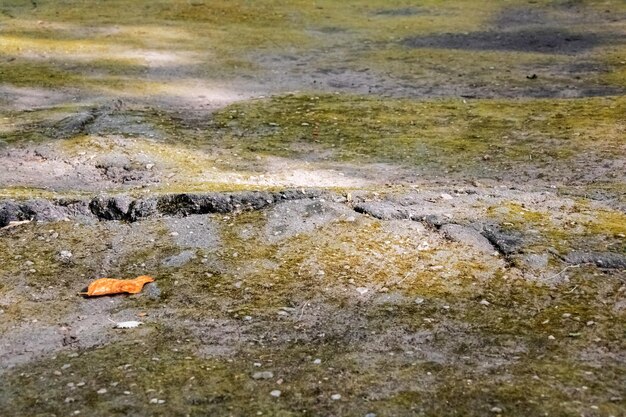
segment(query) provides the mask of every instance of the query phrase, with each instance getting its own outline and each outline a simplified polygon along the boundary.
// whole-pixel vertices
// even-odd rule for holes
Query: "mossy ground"
[[[90,197],[101,191],[139,196],[168,192],[260,190],[316,186],[341,192],[343,203],[304,202],[253,212],[124,223],[36,222],[0,231],[0,415],[201,415],[482,416],[486,415],[621,416],[626,406],[624,271],[565,264],[561,258],[573,250],[625,253],[624,178],[626,83],[625,3],[620,1],[421,1],[419,5],[402,0],[315,1],[177,0],[82,2],[3,0],[0,9],[0,196],[14,198]],[[446,239],[432,227],[410,221],[381,221],[352,211],[352,197],[361,201],[409,201],[458,223],[493,222],[525,238],[521,255],[548,255],[548,266],[538,268]],[[101,276],[130,277],[147,273],[158,278],[139,295],[85,299],[76,295],[90,280]],[[65,127],[79,115],[94,110],[98,116],[74,131]],[[145,321],[139,329],[114,330],[109,319]],[[251,378],[260,369],[274,372],[266,381]],[[527,33],[550,34],[533,45]]]
[[[67,223],[28,225],[3,234],[2,241],[18,243],[3,249],[3,316],[8,326],[39,320],[36,326],[79,328],[75,345],[56,345],[39,359],[4,372],[0,411],[14,415],[36,408],[41,415],[84,413],[97,416],[147,412],[154,415],[202,415],[208,412],[224,415],[365,415],[484,415],[497,406],[504,414],[595,415],[620,415],[626,378],[620,357],[625,349],[623,324],[624,274],[607,273],[591,267],[572,270],[567,283],[555,286],[528,281],[471,252],[457,261],[466,265],[460,275],[449,274],[457,268],[429,269],[436,253],[447,250],[451,257],[460,256],[443,241],[429,253],[416,250],[416,235],[391,233],[384,222],[359,216],[356,223],[339,219],[312,231],[264,244],[270,211],[196,219],[215,225],[219,247],[192,249],[196,257],[182,266],[166,266],[160,262],[186,248],[175,242],[170,230],[188,234],[183,222],[178,229],[155,220],[132,225],[74,225]],[[156,299],[146,294],[94,300],[80,298],[75,293],[93,277],[102,274],[102,265],[109,276],[155,273],[161,293]],[[138,319],[148,323],[136,330],[112,330],[108,317],[123,320]],[[85,308],[99,312],[91,329],[80,327]],[[24,284],[33,300],[15,305],[5,303],[18,296]],[[61,263],[55,251],[70,246],[74,252],[71,263]],[[253,380],[252,375],[261,369],[274,372],[269,380]],[[106,342],[93,346],[83,345],[94,332]],[[355,290],[358,286],[371,289],[363,297]],[[14,329],[4,327],[6,337],[15,338]],[[278,399],[269,395],[275,388],[283,392]],[[434,239],[428,231],[421,239]]]

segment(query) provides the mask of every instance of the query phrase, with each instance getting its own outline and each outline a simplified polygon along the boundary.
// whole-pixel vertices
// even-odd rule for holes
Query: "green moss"
[[[593,276],[597,268],[572,269],[567,285],[549,286],[513,278],[514,273],[458,254],[458,263],[445,265],[459,274],[413,270],[437,254],[414,253],[415,242],[386,231],[384,223],[371,219],[327,224],[307,233],[268,242],[267,212],[207,216],[220,235],[216,246],[195,249],[196,258],[179,267],[165,267],[162,260],[179,251],[168,228],[156,219],[130,225],[112,223],[78,226],[66,222],[24,226],[18,230],[1,231],[0,260],[3,265],[1,296],[23,297],[13,288],[28,277],[22,270],[26,253],[34,260],[33,268],[42,269],[41,277],[29,283],[37,293],[39,286],[55,295],[44,301],[2,305],[6,326],[46,316],[52,326],[86,305],[74,292],[104,265],[112,276],[127,276],[149,272],[155,275],[162,295],[154,300],[143,295],[120,298],[118,306],[108,312],[139,310],[148,314],[143,327],[125,331],[107,329],[102,346],[72,351],[68,349],[6,372],[0,385],[0,414],[27,415],[34,409],[59,415],[79,410],[94,416],[115,414],[198,415],[209,413],[292,415],[296,414],[361,416],[371,411],[383,416],[412,413],[431,415],[483,415],[495,406],[513,414],[544,412],[575,414],[594,404],[608,413],[616,413],[622,403],[609,400],[620,395],[623,368],[611,352],[622,352],[624,345],[621,312],[605,303],[620,298],[622,283],[619,275]],[[50,248],[66,247],[74,251],[73,263],[60,265]],[[260,370],[272,370],[274,378],[257,381],[250,376]],[[372,292],[361,298],[354,293],[355,286],[369,287]],[[390,287],[389,300],[374,290]],[[278,400],[268,395],[274,388],[283,391]],[[329,398],[335,392],[342,395],[341,401]],[[150,404],[152,398],[166,400],[161,404]],[[48,243],[52,230],[60,234]],[[489,279],[475,279],[481,274],[491,275]],[[277,315],[286,306],[288,315]],[[416,295],[425,300],[415,304]]]
[[[587,232],[594,234],[602,234],[610,236],[619,237],[623,238],[626,233],[626,216],[624,213],[613,211],[600,211],[594,213],[595,217],[587,226]]]
[[[440,170],[456,169],[462,172],[489,175],[489,170],[498,172],[514,163],[541,168],[576,164],[578,154],[588,151],[608,159],[621,144],[619,106],[621,99],[588,99],[564,101],[544,100],[505,101],[483,100],[466,103],[454,100],[418,101],[381,99],[341,95],[301,96],[280,97],[231,106],[216,114],[219,143],[234,149],[239,153],[276,154],[287,157],[306,158],[301,149],[315,149],[329,160],[372,162],[393,162],[413,167]]]

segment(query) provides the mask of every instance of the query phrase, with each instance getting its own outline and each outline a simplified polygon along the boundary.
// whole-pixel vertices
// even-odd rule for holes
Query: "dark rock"
[[[111,197],[98,197],[93,199],[89,204],[89,208],[94,215],[100,219],[107,220],[128,220],[130,208],[133,201],[131,197],[124,195]]]
[[[354,205],[354,210],[359,213],[366,214],[378,219],[385,220],[410,219],[411,216],[407,209],[392,203],[382,202],[365,202]]]
[[[158,199],[156,206],[158,212],[165,215],[178,215],[185,216],[193,214],[202,214],[218,212],[227,212],[231,211],[230,197],[218,194],[214,195],[192,194],[176,194],[163,196]]]
[[[619,269],[626,269],[626,255],[612,252],[587,252],[575,251],[570,253],[564,258],[567,263],[578,265],[581,264],[594,264],[600,268]]]
[[[53,137],[60,139],[69,138],[85,132],[86,127],[90,124],[94,122],[97,116],[96,108],[91,110],[77,113],[62,119],[51,128],[51,133]]]
[[[274,194],[276,200],[295,200],[307,198],[313,198],[320,197],[324,194],[321,190],[311,189],[300,189],[296,190],[292,189],[290,190],[285,190]]]
[[[274,195],[264,192],[245,192],[243,193],[233,194],[231,198],[234,204],[237,208],[243,207],[244,208],[257,210],[265,207],[275,202]]]
[[[427,215],[422,218],[422,221],[428,225],[437,229],[441,227],[449,222],[450,221],[443,216],[434,214],[430,214],[432,215]]]
[[[67,213],[63,208],[47,200],[39,199],[32,200],[29,200],[22,204],[21,209],[24,213],[26,213],[33,219],[39,221],[58,221],[67,218]]]
[[[232,199],[232,195],[230,194],[211,193],[211,194],[197,196],[197,201],[199,201],[203,213],[226,213],[231,212],[235,210],[235,206]]]
[[[521,234],[518,232],[502,229],[499,225],[483,225],[482,235],[487,238],[498,251],[505,255],[510,255],[514,253],[518,253],[522,248],[524,244],[524,240]]]
[[[19,204],[12,200],[7,200],[0,203],[0,227],[5,227],[12,221],[29,220],[29,218],[25,218],[25,214],[23,213]]]
[[[195,209],[195,203],[190,194],[178,194],[174,195],[165,195],[158,198],[156,206],[157,211],[165,215],[187,215],[198,212],[196,207]]]
[[[136,200],[131,203],[127,214],[128,220],[132,222],[136,221],[140,219],[156,215],[158,213],[157,209],[157,205],[158,201],[157,198],[145,198],[147,199]]]
[[[496,250],[489,240],[486,238],[476,230],[470,227],[462,226],[463,225],[449,223],[441,226],[442,233],[449,239],[453,241],[471,246],[484,253],[493,254]]]
[[[146,284],[142,292],[144,295],[153,300],[157,300],[160,299],[161,295],[161,291],[156,282],[154,282]]]
[[[89,207],[89,201],[76,199],[60,199],[55,202],[56,206],[57,204],[65,212],[67,216],[90,216],[92,215],[91,211]]]
[[[173,216],[186,216],[195,214],[224,213],[247,210],[258,210],[279,202],[302,199],[310,199],[323,194],[320,190],[288,190],[276,193],[260,192],[211,193],[201,194],[188,193],[166,195],[158,197],[148,197],[144,199],[135,199],[127,195],[110,196],[99,196],[91,200],[69,199],[62,199],[51,201],[40,199],[30,200],[24,203],[19,203],[13,200],[0,201],[0,227],[6,226],[10,221],[29,220],[56,221],[71,217],[96,218],[100,220],[115,220],[136,221],[140,219],[158,215]]]

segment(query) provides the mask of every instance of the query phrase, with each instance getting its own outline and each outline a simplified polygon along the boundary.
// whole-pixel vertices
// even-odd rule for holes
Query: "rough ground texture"
[[[626,5],[621,1],[366,1],[112,0],[104,2],[3,0],[0,4],[0,367],[0,415],[5,416],[250,416],[625,416],[626,410]],[[140,294],[85,299],[78,294],[93,278],[155,276]],[[140,327],[116,330],[115,323],[140,320]]]

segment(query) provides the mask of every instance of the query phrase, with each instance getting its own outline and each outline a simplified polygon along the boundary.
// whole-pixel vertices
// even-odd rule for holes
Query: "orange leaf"
[[[140,276],[136,278],[127,280],[107,278],[101,278],[94,281],[88,286],[87,291],[79,294],[90,296],[97,296],[124,293],[128,293],[135,294],[141,292],[144,284],[155,281],[153,277],[147,276]]]

